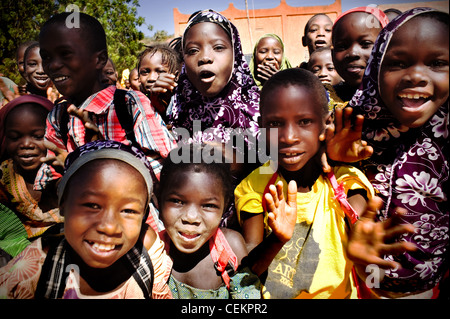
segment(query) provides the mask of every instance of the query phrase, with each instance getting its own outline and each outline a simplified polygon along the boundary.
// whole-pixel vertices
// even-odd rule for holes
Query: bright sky
[[[147,36],[152,36],[156,30],[165,30],[170,34],[174,34],[173,8],[177,7],[182,14],[190,14],[198,10],[205,9],[212,9],[218,11],[224,11],[231,1],[237,9],[245,10],[245,0],[140,0],[140,7],[138,7],[138,15],[144,17],[146,24],[153,26],[153,30],[149,31],[146,25],[142,25],[139,29]],[[363,6],[371,4],[402,3],[417,2],[420,0],[341,0],[343,12],[354,7]],[[247,0],[249,10],[265,8],[273,8],[279,6],[280,0]],[[325,5],[334,3],[334,0],[287,0],[287,4],[294,7],[301,6]]]

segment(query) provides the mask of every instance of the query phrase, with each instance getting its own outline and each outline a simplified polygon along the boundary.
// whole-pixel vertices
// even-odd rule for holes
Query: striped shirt
[[[136,140],[152,165],[154,175],[159,179],[163,160],[176,145],[175,139],[168,130],[161,116],[154,109],[147,97],[139,91],[129,90],[125,96],[128,113],[133,115],[134,133]],[[132,144],[126,138],[126,134],[117,117],[114,104],[114,93],[116,89],[113,85],[90,96],[79,108],[88,111],[90,118],[98,127],[105,140],[113,140],[127,144]],[[85,141],[85,128],[83,122],[75,116],[69,115],[67,126],[67,139],[62,139],[61,122],[63,111],[70,105],[66,100],[55,105],[47,118],[45,138],[60,148],[70,152],[89,141]],[[39,190],[44,189],[48,183],[61,177],[50,165],[43,164],[37,174],[34,187]],[[50,150],[48,155],[54,155]]]

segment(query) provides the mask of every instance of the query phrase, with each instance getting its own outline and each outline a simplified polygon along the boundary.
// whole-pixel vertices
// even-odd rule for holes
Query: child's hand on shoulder
[[[374,264],[384,269],[395,268],[401,266],[396,262],[383,259],[383,255],[397,255],[408,251],[412,251],[417,248],[413,243],[402,241],[395,241],[395,238],[406,233],[414,233],[415,227],[410,224],[402,224],[400,219],[401,215],[407,213],[406,209],[398,208],[395,215],[383,222],[375,221],[377,210],[382,207],[382,200],[378,197],[373,197],[368,203],[365,211],[354,225],[351,232],[347,249],[348,257],[356,264],[364,267],[370,264]]]
[[[350,163],[357,162],[361,160],[369,158],[373,153],[373,148],[367,145],[367,142],[361,139],[364,118],[361,114],[357,116],[353,126],[351,122],[351,115],[353,111],[352,107],[347,107],[343,109],[336,108],[335,113],[335,125],[327,128],[325,139],[327,147],[326,151],[329,158],[335,161]]]
[[[297,217],[297,183],[293,180],[289,182],[287,192],[287,199],[284,198],[283,189],[283,184],[280,180],[276,185],[269,185],[269,192],[265,194],[266,204],[267,202],[268,218],[268,223],[274,234],[280,242],[285,243],[289,241],[292,237]]]

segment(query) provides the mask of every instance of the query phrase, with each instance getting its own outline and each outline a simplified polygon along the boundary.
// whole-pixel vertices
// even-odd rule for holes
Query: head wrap
[[[359,7],[353,8],[340,14],[336,19],[333,25],[333,29],[341,18],[351,13],[356,12],[365,12],[372,15],[377,18],[377,19],[380,23],[382,28],[384,28],[389,22],[389,20],[385,13],[381,10],[376,7],[372,6],[361,6],[363,7]]]
[[[282,40],[278,35],[269,33],[262,36],[255,45],[254,48],[252,58],[251,58],[249,67],[255,82],[261,90],[262,86],[262,83],[256,77],[256,70],[257,66],[255,63],[255,59],[257,48],[261,40],[265,38],[270,37],[276,39],[281,45],[283,50],[283,54],[280,66],[280,71],[292,67],[288,59],[286,58],[285,53],[285,48],[284,44]]]
[[[180,127],[186,128],[193,137],[193,120],[202,120],[202,129],[212,128],[213,132],[198,135],[193,139],[197,142],[209,141],[215,139],[226,143],[229,139],[230,128],[236,128],[249,129],[255,137],[259,128],[257,122],[259,115],[259,89],[254,81],[244,57],[237,28],[226,18],[219,13],[210,9],[198,12],[191,17],[184,33],[182,42],[184,47],[184,40],[187,33],[193,25],[205,22],[215,23],[224,29],[230,37],[234,53],[234,59],[233,70],[229,82],[217,96],[212,98],[204,97],[194,86],[187,77],[185,66],[183,66],[176,91],[171,121],[175,128]]]
[[[405,293],[411,291],[420,292],[434,287],[445,271],[446,257],[449,240],[449,214],[448,193],[449,165],[448,161],[449,147],[448,133],[449,117],[449,103],[448,99],[423,126],[416,128],[409,128],[401,124],[392,114],[381,99],[379,85],[379,72],[391,40],[397,30],[408,21],[419,15],[437,10],[429,8],[415,8],[401,14],[388,24],[380,33],[374,45],[360,88],[349,103],[357,113],[364,115],[363,139],[374,148],[374,153],[364,166],[364,171],[384,202],[384,206],[379,213],[379,219],[384,220],[392,215],[397,207],[402,207],[408,210],[408,214],[402,217],[405,221],[418,227],[414,234],[403,235],[401,239],[417,244],[418,250],[397,256],[384,256],[390,260],[395,259],[402,264],[402,268],[388,270],[380,288]]]
[[[0,109],[0,142],[1,144],[0,155],[2,159],[5,151],[5,133],[6,119],[8,115],[14,108],[23,104],[36,104],[41,106],[47,110],[47,111],[51,111],[54,105],[51,101],[46,98],[37,95],[31,94],[26,94],[28,95],[23,95],[16,98],[11,101],[1,108]]]
[[[84,165],[94,160],[101,159],[116,159],[124,162],[136,169],[143,177],[147,186],[148,196],[149,201],[153,190],[153,183],[150,172],[151,166],[146,157],[139,149],[111,140],[99,140],[88,143],[78,148],[69,154],[65,162],[65,172],[58,186],[57,192],[58,194],[58,204],[60,205],[63,194],[71,177]]]

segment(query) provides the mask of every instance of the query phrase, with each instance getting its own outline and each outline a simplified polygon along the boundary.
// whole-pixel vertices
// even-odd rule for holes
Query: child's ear
[[[307,45],[307,40],[305,36],[302,36],[302,44],[305,48]]]
[[[102,50],[97,52],[96,53],[96,68],[100,70],[102,70],[105,66],[108,60],[108,55],[107,50]]]

